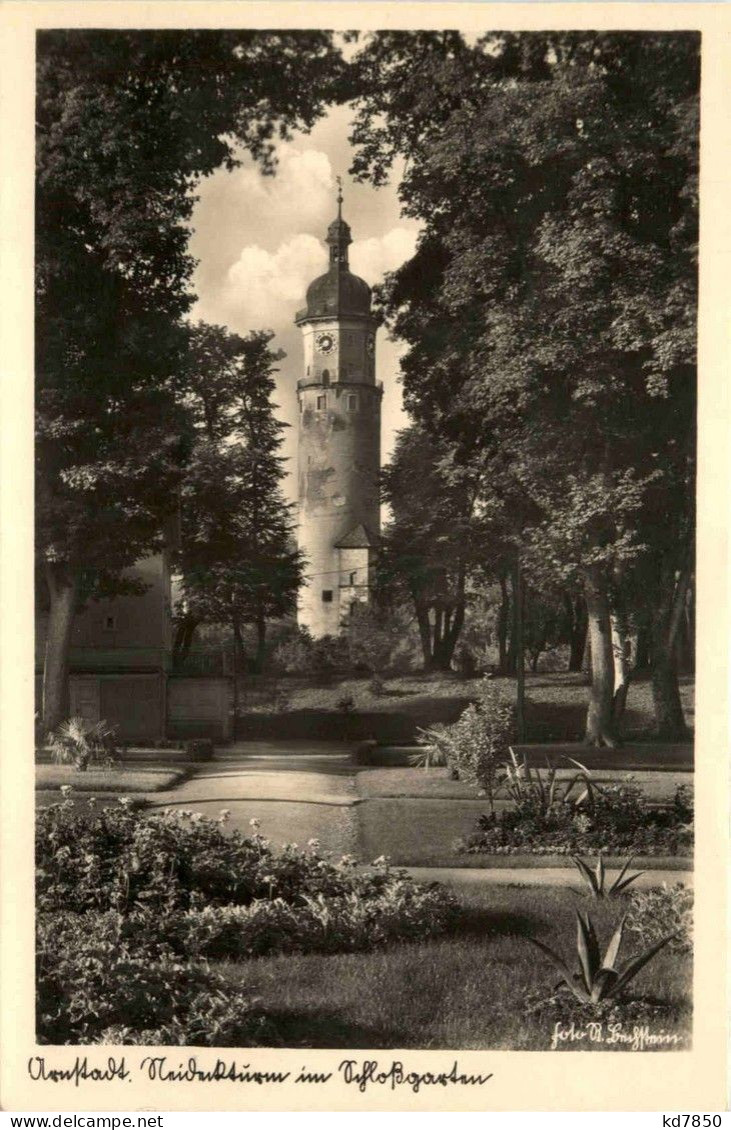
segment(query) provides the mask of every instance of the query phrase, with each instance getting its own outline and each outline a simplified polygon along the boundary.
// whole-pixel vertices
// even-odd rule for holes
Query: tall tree
[[[63,717],[70,636],[82,577],[102,574],[108,593],[124,568],[159,547],[164,519],[174,506],[189,439],[176,388],[186,342],[178,322],[195,298],[188,285],[194,264],[186,248],[198,180],[222,165],[232,169],[247,153],[268,174],[276,168],[274,143],[295,128],[309,128],[338,86],[341,60],[326,32],[53,30],[39,32],[37,47],[36,315],[37,421],[37,552],[48,587],[49,613],[44,678],[44,722],[51,729]]]
[[[409,162],[400,191],[405,212],[422,221],[425,230],[414,258],[392,277],[382,296],[386,315],[409,348],[402,364],[406,406],[433,435],[449,435],[468,462],[475,450],[493,459],[492,489],[517,491],[526,499],[522,555],[528,577],[583,588],[590,628],[593,681],[587,718],[587,740],[614,745],[615,661],[611,623],[616,593],[627,593],[629,576],[641,568],[654,578],[643,594],[658,625],[653,656],[658,729],[679,731],[672,663],[663,659],[672,643],[672,591],[687,573],[692,525],[687,512],[693,481],[697,204],[698,36],[687,33],[590,33],[498,33],[469,48],[451,33],[377,35],[366,43],[355,63],[364,86],[353,138],[360,148],[353,170],[381,184],[396,152]],[[655,516],[660,498],[668,537],[658,539]],[[662,580],[657,560],[669,548]]]
[[[380,566],[381,584],[402,589],[413,603],[420,636],[425,669],[449,670],[465,619],[470,575],[482,561],[484,521],[477,511],[478,486],[474,472],[453,465],[451,449],[445,441],[437,442],[417,425],[399,433],[391,461],[383,473],[384,499],[390,507],[392,519],[384,532]]]
[[[281,488],[283,469],[279,451],[284,426],[275,419],[273,402],[275,363],[283,356],[270,350],[271,333],[255,332],[243,338],[220,327],[200,323],[190,331],[188,356],[184,372],[186,404],[194,421],[196,436],[194,449],[181,491],[181,548],[179,560],[183,611],[179,628],[184,640],[180,653],[190,646],[191,628],[201,621],[229,624],[240,646],[242,624],[254,625],[257,636],[256,669],[263,663],[267,620],[292,612],[304,565],[293,539],[291,507],[284,501]]]

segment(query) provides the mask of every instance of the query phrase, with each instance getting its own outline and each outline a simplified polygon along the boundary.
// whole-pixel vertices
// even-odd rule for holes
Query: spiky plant
[[[645,872],[639,871],[629,875],[625,875],[632,862],[632,857],[628,858],[620,872],[612,883],[608,885],[604,862],[601,853],[593,871],[586,862],[576,855],[571,858],[573,862],[589,889],[593,897],[599,899],[614,897],[620,893],[641,876]]]
[[[580,1002],[591,1005],[597,1005],[603,1001],[617,997],[652,958],[676,936],[666,936],[643,953],[632,959],[621,968],[616,967],[623,936],[625,916],[623,916],[614,932],[602,960],[597,936],[589,916],[577,910],[577,952],[580,968],[578,972],[572,972],[563,958],[547,945],[538,939],[532,938],[527,939],[543,952],[561,974],[561,981]]]
[[[91,725],[80,717],[73,717],[62,723],[49,737],[49,745],[52,756],[57,763],[72,764],[80,771],[86,771],[90,763],[109,764],[116,760],[119,756],[116,741],[116,730],[103,721]]]

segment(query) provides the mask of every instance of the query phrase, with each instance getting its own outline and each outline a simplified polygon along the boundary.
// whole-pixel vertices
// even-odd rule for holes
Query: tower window
[[[105,617],[105,625],[104,623],[105,630],[115,630],[117,625],[116,624],[116,617],[113,615],[109,615]]]
[[[333,597],[333,590],[322,590],[322,603],[332,603]]]
[[[317,395],[317,409],[322,410],[326,408],[326,395]]]
[[[330,375],[329,370],[325,369],[322,374],[322,379],[324,387],[329,387],[330,383]]]
[[[348,409],[352,411],[357,409],[358,405],[358,399],[357,395],[350,394],[348,397]]]
[[[357,573],[355,572],[351,572],[350,575],[350,585],[355,585],[356,583],[356,579]]]

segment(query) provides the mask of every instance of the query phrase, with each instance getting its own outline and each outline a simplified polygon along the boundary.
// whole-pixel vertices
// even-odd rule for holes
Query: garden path
[[[346,743],[293,741],[285,743],[260,741],[236,743],[216,752],[213,761],[201,764],[189,778],[176,789],[150,795],[150,810],[166,807],[190,809],[215,818],[223,808],[230,811],[229,826],[249,833],[252,818],[260,821],[260,833],[278,844],[295,842],[303,847],[312,838],[318,839],[324,850],[339,853],[356,853],[357,831],[353,807],[358,801],[351,758],[352,747]]]

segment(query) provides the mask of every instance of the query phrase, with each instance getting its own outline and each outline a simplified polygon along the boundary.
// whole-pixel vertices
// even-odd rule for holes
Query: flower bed
[[[470,854],[603,854],[609,856],[690,856],[693,848],[692,813],[686,788],[679,786],[673,804],[666,807],[650,807],[642,790],[630,781],[619,785],[595,789],[588,803],[581,805],[563,798],[552,804],[542,803],[535,793],[528,793],[515,807],[479,816],[477,831],[455,845],[457,851]]]

